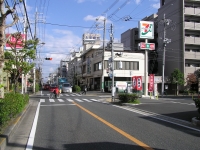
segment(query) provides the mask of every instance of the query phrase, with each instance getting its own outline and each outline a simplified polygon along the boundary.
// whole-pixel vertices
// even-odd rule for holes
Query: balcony
[[[185,36],[185,44],[189,44],[200,45],[200,37],[189,37]]]
[[[200,69],[200,67],[185,67],[185,74],[193,73],[198,70]]]
[[[200,57],[200,52],[184,52],[185,59],[198,59],[199,61]]]
[[[200,23],[190,22],[185,22],[185,29],[198,30],[200,30]]]
[[[195,15],[200,16],[200,8],[199,8],[185,7],[184,11],[185,15]]]

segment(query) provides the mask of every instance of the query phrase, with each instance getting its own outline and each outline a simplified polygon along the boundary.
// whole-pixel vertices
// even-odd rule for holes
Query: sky
[[[43,79],[46,79],[50,73],[55,73],[59,67],[60,61],[69,58],[71,52],[76,51],[82,46],[82,35],[85,33],[96,33],[100,34],[103,40],[103,19],[106,18],[106,41],[109,41],[110,31],[110,27],[113,23],[113,33],[115,42],[119,42],[122,40],[120,38],[122,33],[132,28],[138,27],[138,22],[145,17],[158,12],[160,5],[160,0],[24,0],[26,3],[26,8],[28,19],[30,24],[30,28],[28,30],[28,37],[31,38],[35,36],[40,39],[40,43],[37,47],[37,59],[35,60],[36,66],[42,66],[42,75]],[[23,3],[19,3],[16,7],[17,14],[20,18],[17,24],[7,29],[5,33],[13,33],[18,31],[23,32],[24,20],[24,10]],[[11,8],[15,0],[6,0]],[[11,15],[6,18],[6,23],[12,22],[12,18]],[[51,57],[53,60],[45,60],[46,57]]]

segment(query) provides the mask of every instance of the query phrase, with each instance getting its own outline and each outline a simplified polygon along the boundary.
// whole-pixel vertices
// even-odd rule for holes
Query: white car
[[[62,86],[62,93],[72,93],[72,86],[68,83],[63,83]]]

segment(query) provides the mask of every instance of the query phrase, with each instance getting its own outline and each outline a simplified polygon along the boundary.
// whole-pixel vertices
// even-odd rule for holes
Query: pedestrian
[[[84,85],[82,95],[84,92],[86,96],[87,87],[88,86]]]

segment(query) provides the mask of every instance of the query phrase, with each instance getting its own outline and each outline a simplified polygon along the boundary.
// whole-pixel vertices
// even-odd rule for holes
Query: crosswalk
[[[81,94],[75,93],[71,93],[65,94],[61,93],[60,96],[83,96]],[[45,94],[48,96],[50,96],[50,92],[49,94]],[[43,93],[43,95],[44,95],[44,94]]]
[[[42,103],[47,102],[53,103],[58,102],[64,103],[65,102],[100,102],[105,103],[107,102],[103,102],[99,100],[95,99],[90,99],[82,98],[84,99],[78,98],[73,99],[69,98],[63,99],[59,98],[57,99],[53,99],[49,98],[51,99],[40,99],[41,104]]]

